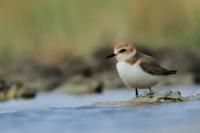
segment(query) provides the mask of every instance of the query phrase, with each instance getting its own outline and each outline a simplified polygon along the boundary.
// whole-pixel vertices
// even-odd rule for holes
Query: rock
[[[15,99],[17,98],[19,94],[18,95],[18,91],[19,87],[18,89],[16,85],[12,85],[14,86],[10,86],[12,87],[10,88],[5,92],[5,96],[6,100]]]
[[[145,93],[128,101],[120,101],[108,102],[110,101],[106,102],[98,102],[93,105],[109,105],[126,106],[137,106],[152,105],[165,103],[169,103],[180,102],[190,101],[190,98],[186,97],[183,97],[179,91],[173,92],[169,91],[171,92],[163,93],[165,94],[155,93]]]
[[[6,83],[5,80],[1,79],[0,82],[0,91],[4,91],[10,88],[10,84]]]
[[[25,89],[27,90],[22,89],[18,94],[17,98],[30,99],[34,98],[36,95],[36,91],[32,89]]]
[[[77,95],[81,95],[97,93],[102,93],[103,91],[103,87],[104,85],[102,81],[97,80],[90,78],[85,78],[81,76],[74,76],[74,77],[57,89],[57,91],[58,91],[70,94]]]
[[[5,101],[13,99],[25,98],[26,99],[34,98],[36,95],[36,91],[35,91],[31,89],[25,89],[21,83],[8,83],[2,80],[0,83],[1,90],[0,93],[0,101]]]

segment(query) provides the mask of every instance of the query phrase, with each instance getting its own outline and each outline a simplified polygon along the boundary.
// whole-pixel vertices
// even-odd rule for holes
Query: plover
[[[175,74],[178,72],[175,70],[168,70],[162,67],[156,59],[150,56],[144,54],[137,51],[135,45],[134,45],[130,43],[126,43],[120,42],[122,43],[117,43],[114,47],[114,53],[108,56],[107,57],[107,58],[116,57],[117,61],[116,67],[119,75],[121,79],[124,83],[127,86],[131,88],[135,88],[135,93],[137,97],[138,95],[138,89],[143,89],[148,88],[151,92],[151,87],[159,83],[162,78],[169,75]]]

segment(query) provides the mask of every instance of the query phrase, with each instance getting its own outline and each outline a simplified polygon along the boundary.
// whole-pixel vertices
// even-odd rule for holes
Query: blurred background
[[[103,89],[118,88],[123,86],[117,75],[115,70],[114,61],[105,60],[104,57],[112,52],[112,47],[116,41],[126,41],[135,43],[140,50],[159,59],[165,67],[177,69],[180,75],[166,79],[162,85],[183,84],[191,85],[200,83],[200,72],[199,68],[200,50],[200,2],[197,0],[170,0],[166,1],[154,0],[149,1],[145,0],[109,0],[55,0],[22,0],[18,1],[2,0],[0,3],[0,56],[1,68],[0,73],[2,80],[2,90],[14,85],[18,88],[23,88],[34,91],[42,90],[52,90],[65,86],[64,89],[71,93],[71,89],[65,89],[71,87],[73,92],[78,89],[78,94],[89,91],[101,92]]]
[[[102,46],[111,45],[114,41],[123,40],[138,42],[142,44],[146,47],[158,50],[166,48],[180,52],[199,50],[200,20],[199,11],[200,2],[197,0],[184,0],[180,2],[179,0],[160,1],[156,0],[150,1],[143,0],[139,1],[135,0],[127,0],[123,1],[119,0],[112,0],[108,1],[102,0],[90,0],[84,1],[78,0],[74,1],[70,0],[60,0],[56,1],[52,0],[45,0],[41,1],[35,0],[26,1],[26,0],[15,1],[1,0],[0,17],[0,36],[1,34],[0,46],[1,60],[5,60],[10,59],[14,61],[23,60],[28,58],[43,62],[57,62],[65,57],[72,56],[91,56],[92,52]]]
[[[199,104],[200,96],[199,90],[200,78],[200,0],[0,0],[0,119],[0,128],[2,133],[20,133],[24,132],[35,133],[43,132],[54,133],[64,133],[67,131],[71,133],[100,133],[104,132],[111,133],[132,133],[133,131],[141,133],[151,132],[156,133],[164,132],[181,133],[196,132],[200,130],[199,124],[200,122],[200,108]],[[158,59],[162,66],[171,69],[178,69],[178,74],[164,78],[160,84],[152,88],[155,93],[151,94],[142,93],[149,90],[139,90],[139,94],[144,95],[136,99],[134,89],[128,89],[120,80],[115,67],[115,59],[108,60],[104,58],[113,52],[114,42],[122,41],[134,43],[138,50],[154,57]]]

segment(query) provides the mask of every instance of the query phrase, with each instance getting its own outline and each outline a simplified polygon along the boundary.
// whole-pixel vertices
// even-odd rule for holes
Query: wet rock
[[[27,99],[34,98],[36,96],[36,92],[32,89],[25,89],[21,83],[6,83],[6,82],[2,80],[0,83],[1,90],[0,93],[0,101],[5,101],[13,99],[17,99],[22,98]]]
[[[179,91],[173,92],[169,91],[171,92],[163,93],[165,94],[157,93],[145,93],[128,101],[120,101],[108,102],[110,101],[106,102],[98,102],[93,105],[109,105],[126,106],[137,106],[152,105],[166,103],[183,102],[188,101],[191,99],[187,97],[183,97]]]
[[[81,76],[74,76],[73,78],[68,81],[60,87],[59,86],[59,90],[58,88],[57,91],[66,93],[75,95],[79,95],[92,94],[98,93],[98,94],[103,92],[103,86],[104,86],[103,82],[95,79],[89,78],[85,78]]]
[[[180,91],[174,92],[170,91],[168,92],[163,94],[157,93],[147,93],[135,98],[135,100],[134,98],[135,102],[140,103],[161,103],[176,102],[182,102],[187,100],[187,98],[185,98],[182,96]]]
[[[10,84],[8,83],[6,83],[6,81],[2,79],[0,81],[0,91],[4,91],[10,88]]]
[[[36,91],[32,89],[25,89],[27,90],[22,89],[18,94],[19,94],[18,97],[19,98],[27,99],[31,99],[35,97],[36,95]]]

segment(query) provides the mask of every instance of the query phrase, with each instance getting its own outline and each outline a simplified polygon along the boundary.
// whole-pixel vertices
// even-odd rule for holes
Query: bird
[[[136,97],[139,96],[138,89],[149,89],[150,93],[152,91],[151,87],[159,83],[163,77],[169,76],[170,75],[177,74],[177,70],[169,70],[161,66],[157,59],[155,59],[155,58],[145,54],[138,51],[137,51],[136,47],[134,43],[123,42],[119,42],[115,44],[114,49],[114,53],[113,53],[106,57],[107,59],[110,58],[115,57],[117,61],[116,66],[119,76],[125,85],[130,88],[135,88],[135,93]]]

